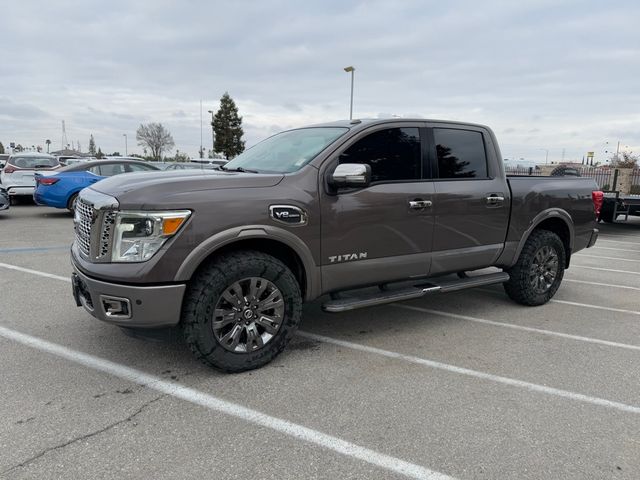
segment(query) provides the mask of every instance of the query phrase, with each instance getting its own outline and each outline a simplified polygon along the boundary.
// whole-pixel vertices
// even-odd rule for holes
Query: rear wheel
[[[228,254],[212,261],[201,269],[193,278],[183,304],[182,323],[185,339],[195,356],[208,365],[227,372],[239,372],[260,367],[269,362],[281,352],[294,335],[301,318],[302,300],[298,282],[289,268],[277,259],[258,251],[242,251]]]
[[[535,230],[527,240],[516,264],[506,271],[510,274],[510,280],[503,285],[508,297],[521,304],[533,306],[545,304],[555,295],[561,283],[564,273],[564,266],[565,252],[564,245],[558,235],[550,231],[544,230]]]

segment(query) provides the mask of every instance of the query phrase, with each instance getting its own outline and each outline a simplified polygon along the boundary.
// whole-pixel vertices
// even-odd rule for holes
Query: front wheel
[[[201,268],[191,281],[183,303],[182,324],[186,342],[196,357],[208,365],[227,372],[239,372],[260,367],[274,359],[285,347],[297,329],[301,318],[302,302],[299,284],[290,269],[276,258],[257,251],[238,251],[220,257]]]
[[[565,268],[564,264],[565,254],[564,245],[558,235],[550,231],[544,230],[536,230],[528,238],[515,265],[506,271],[510,276],[510,280],[503,284],[507,294],[512,300],[524,305],[535,306],[547,303],[556,293],[561,283]]]

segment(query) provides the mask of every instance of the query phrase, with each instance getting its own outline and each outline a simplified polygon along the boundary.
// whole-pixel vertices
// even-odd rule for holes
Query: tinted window
[[[419,133],[419,128],[391,128],[372,133],[358,141],[340,155],[339,163],[364,163],[371,165],[372,175],[372,182],[408,180],[421,179],[421,153]]]
[[[125,172],[125,168],[123,164],[104,164],[100,166],[100,171],[102,176],[111,176],[123,173]]]
[[[95,175],[101,176],[100,170],[100,166],[98,165],[94,165],[88,169],[89,172]],[[73,171],[78,171],[74,169]]]
[[[435,128],[434,133],[438,162],[439,178],[488,178],[485,149],[482,134],[476,131]]]
[[[59,162],[55,158],[42,156],[43,157],[33,156],[13,156],[9,159],[8,163],[12,164],[17,167],[22,168],[45,168],[58,166]]]

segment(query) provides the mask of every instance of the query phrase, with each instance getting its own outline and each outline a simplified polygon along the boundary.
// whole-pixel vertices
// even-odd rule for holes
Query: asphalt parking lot
[[[278,479],[288,478],[357,479],[426,478],[490,479],[591,478],[636,479],[640,477],[640,218],[625,224],[603,225],[597,247],[576,254],[555,299],[544,307],[528,308],[511,303],[499,287],[472,290],[343,314],[324,314],[317,303],[306,305],[301,333],[281,356],[260,370],[234,375],[221,374],[198,363],[180,342],[148,342],[123,335],[119,329],[99,322],[74,305],[70,290],[68,247],[73,237],[71,214],[43,207],[20,205],[0,214],[0,478],[153,478]]]

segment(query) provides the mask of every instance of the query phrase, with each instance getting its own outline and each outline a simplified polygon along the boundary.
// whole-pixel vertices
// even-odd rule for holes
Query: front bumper
[[[77,306],[81,306],[94,317],[105,322],[121,326],[141,328],[154,328],[174,326],[179,323],[183,297],[186,288],[185,284],[154,286],[135,286],[110,283],[94,279],[81,272],[72,262],[74,273],[72,273],[72,290]]]

